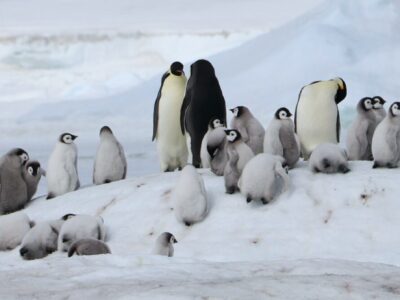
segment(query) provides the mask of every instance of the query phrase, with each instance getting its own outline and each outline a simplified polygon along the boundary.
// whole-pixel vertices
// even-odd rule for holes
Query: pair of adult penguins
[[[212,64],[208,60],[201,59],[191,64],[191,73],[188,83],[183,70],[183,65],[179,62],[172,63],[169,70],[163,75],[160,88],[154,106],[153,140],[157,138],[157,147],[162,171],[170,171],[183,168],[188,160],[196,167],[201,167],[201,159],[200,154],[202,140],[207,131],[211,119],[219,119],[221,123],[226,124],[226,107],[224,98]],[[338,144],[340,133],[340,120],[337,104],[345,98],[347,93],[345,82],[340,77],[326,81],[316,81],[302,88],[296,108],[295,119],[296,132],[300,140],[302,156],[307,159],[313,150],[320,144],[324,142]]]

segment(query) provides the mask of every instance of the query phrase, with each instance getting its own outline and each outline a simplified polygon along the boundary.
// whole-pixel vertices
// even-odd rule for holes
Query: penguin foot
[[[46,200],[48,200],[53,198],[56,196],[52,193],[48,193],[47,198],[46,196]]]
[[[315,172],[313,173],[318,173],[321,171],[316,167],[314,167],[313,171]]]
[[[252,201],[252,198],[249,196],[248,195],[246,200],[248,204],[249,203]]]
[[[350,170],[347,166],[343,165],[340,165],[339,167],[339,171],[344,174],[349,172]]]
[[[326,169],[330,167],[331,165],[328,159],[326,158],[325,157],[322,161],[322,162],[324,169]]]
[[[235,187],[229,187],[227,188],[226,189],[226,193],[229,194],[234,194],[235,192]]]
[[[106,179],[105,181],[104,179],[104,184],[110,183],[112,181],[108,179]]]
[[[387,168],[397,168],[398,167],[397,164],[393,163],[388,163],[387,166]]]
[[[188,227],[190,227],[192,224],[190,222],[186,221],[183,223]]]
[[[261,203],[262,201],[263,205],[265,205],[269,203],[269,201],[264,198],[261,198]]]
[[[376,168],[381,168],[384,166],[378,162],[374,161],[373,167],[371,167],[375,169]]]

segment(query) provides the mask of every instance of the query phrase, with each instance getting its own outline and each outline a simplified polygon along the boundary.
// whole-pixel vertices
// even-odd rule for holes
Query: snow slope
[[[28,298],[32,296],[56,298],[70,297],[74,300],[80,296],[103,299],[110,298],[115,292],[118,297],[128,298],[132,295],[161,298],[166,294],[175,297],[203,296],[240,299],[273,295],[278,299],[290,299],[296,294],[302,299],[347,297],[391,299],[400,296],[400,268],[391,265],[400,266],[399,235],[395,233],[400,225],[398,215],[398,170],[372,170],[370,162],[349,163],[352,171],[345,175],[312,174],[304,163],[289,173],[292,187],[275,202],[265,206],[258,203],[247,204],[244,197],[239,194],[225,195],[223,179],[205,170],[201,171],[209,197],[210,211],[205,220],[188,228],[176,221],[172,208],[171,190],[174,186],[180,173],[156,174],[95,187],[90,187],[47,201],[42,198],[34,201],[25,211],[35,221],[53,219],[68,213],[83,213],[103,216],[108,233],[108,242],[113,255],[67,258],[65,253],[55,253],[42,260],[24,261],[19,257],[18,249],[0,254],[0,298],[18,296]],[[176,237],[175,256],[169,259],[150,255],[155,239],[163,231],[171,231]]]

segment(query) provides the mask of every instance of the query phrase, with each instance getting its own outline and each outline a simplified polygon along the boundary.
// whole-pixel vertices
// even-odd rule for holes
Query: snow
[[[394,0],[316,1],[204,1],[181,8],[183,1],[169,1],[162,5],[157,1],[116,1],[36,0],[25,3],[20,0],[2,0],[0,4],[0,153],[17,146],[24,148],[46,168],[47,160],[60,133],[67,131],[78,135],[79,173],[83,189],[46,202],[43,197],[36,199],[24,210],[34,221],[50,220],[71,212],[103,216],[108,232],[108,242],[113,255],[67,258],[66,254],[55,253],[41,260],[22,261],[17,250],[0,253],[0,299],[65,298],[75,299],[144,298],[158,299],[215,298],[258,299],[262,298],[293,299],[397,299],[399,295],[400,238],[396,232],[400,225],[397,214],[398,202],[398,170],[372,170],[370,162],[349,162],[350,172],[344,175],[312,174],[304,162],[290,172],[291,188],[271,204],[247,203],[240,194],[226,195],[222,178],[202,169],[211,211],[204,221],[188,228],[177,222],[172,209],[171,191],[180,173],[160,174],[155,144],[151,142],[153,106],[162,74],[173,60],[182,60],[188,77],[191,62],[206,57],[214,64],[229,109],[238,105],[247,105],[265,127],[278,107],[287,106],[293,114],[300,88],[312,81],[340,76],[347,82],[348,96],[339,106],[342,122],[342,141],[355,114],[356,103],[364,96],[380,95],[390,103],[397,100],[400,74],[399,2]],[[90,186],[94,156],[99,141],[98,132],[103,125],[109,125],[127,153],[128,180],[95,187]],[[178,239],[173,259],[149,255],[158,234],[171,231]],[[48,191],[43,177],[37,195],[43,195]]]

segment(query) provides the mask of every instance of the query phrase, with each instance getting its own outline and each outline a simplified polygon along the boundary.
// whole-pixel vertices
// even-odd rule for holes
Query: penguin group
[[[177,222],[189,227],[204,220],[210,212],[209,199],[204,181],[198,168],[209,168],[214,175],[224,177],[225,192],[229,194],[240,193],[248,204],[257,201],[265,205],[275,200],[283,193],[290,189],[290,170],[295,169],[301,157],[307,162],[311,172],[329,174],[350,172],[348,160],[364,160],[373,161],[373,168],[397,168],[400,160],[400,102],[392,102],[387,113],[384,109],[385,100],[379,96],[361,98],[357,105],[357,116],[348,130],[345,149],[340,146],[340,118],[338,104],[344,100],[347,94],[347,87],[343,78],[315,81],[301,88],[294,114],[286,107],[277,108],[266,129],[247,106],[237,106],[231,109],[232,119],[228,128],[225,99],[213,66],[209,61],[201,59],[191,64],[190,77],[186,78],[183,63],[173,62],[161,78],[161,84],[154,103],[152,140],[156,141],[160,167],[163,172],[181,171],[172,192],[173,208]],[[81,188],[77,165],[78,153],[74,134],[66,132],[60,135],[49,158],[46,171],[21,148],[12,149],[0,158],[0,216],[0,233],[6,228],[15,228],[13,232],[6,231],[0,238],[0,250],[10,250],[21,244],[20,254],[23,259],[41,258],[57,250],[67,252],[68,256],[112,253],[106,243],[106,234],[103,219],[98,216],[68,214],[57,220],[35,223],[23,212],[15,212],[24,208],[32,200],[42,175],[46,176],[48,189],[47,200]],[[100,128],[100,141],[93,165],[93,183],[97,185],[126,179],[127,165],[124,149],[109,126]],[[166,256],[173,256],[176,239],[172,233],[164,232],[156,239],[153,253]]]

